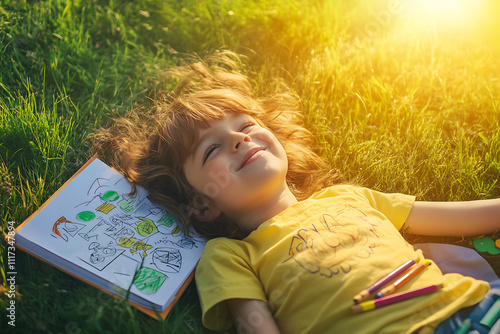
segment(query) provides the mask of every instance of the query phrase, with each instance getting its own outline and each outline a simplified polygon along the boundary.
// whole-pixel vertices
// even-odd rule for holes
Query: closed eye
[[[213,144],[208,147],[203,156],[203,160],[202,165],[204,165],[214,150],[218,148],[221,145],[217,144]],[[243,132],[249,128],[256,125],[256,123],[252,121],[248,121],[244,123],[243,123],[239,130],[239,132]]]
[[[251,121],[247,121],[249,122],[245,122],[240,129],[240,132],[242,132],[246,129],[250,127],[255,125],[255,123]]]
[[[214,150],[220,145],[216,144],[212,144],[205,152],[204,156],[203,157],[203,165],[204,165],[206,161]]]

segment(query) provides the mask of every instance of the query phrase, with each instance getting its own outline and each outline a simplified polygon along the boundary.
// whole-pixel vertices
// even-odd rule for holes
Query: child
[[[491,299],[485,297],[489,289],[488,283],[458,274],[443,274],[434,263],[400,289],[405,291],[440,283],[444,287],[438,291],[360,314],[351,312],[354,295],[411,258],[423,263],[423,253],[406,242],[398,231],[407,229],[413,234],[458,236],[494,233],[500,226],[500,200],[446,203],[416,202],[412,195],[386,194],[360,187],[339,184],[340,178],[313,151],[314,138],[302,125],[295,101],[290,94],[283,93],[259,100],[253,98],[248,79],[237,72],[242,63],[236,55],[225,52],[210,60],[219,65],[211,67],[200,62],[176,69],[175,74],[183,78],[174,92],[158,103],[153,113],[136,113],[117,121],[114,127],[99,134],[104,149],[113,153],[113,163],[131,182],[149,189],[151,199],[172,211],[187,233],[191,227],[210,239],[196,271],[196,281],[201,300],[204,325],[215,330],[228,329],[232,326],[242,333],[428,333],[437,328],[436,333],[452,332],[471,311],[471,306],[481,302],[492,304]]]

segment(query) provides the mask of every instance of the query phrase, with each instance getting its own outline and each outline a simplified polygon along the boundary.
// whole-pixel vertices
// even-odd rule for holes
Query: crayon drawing
[[[66,186],[21,230],[23,237],[31,240],[42,246],[45,252],[71,261],[71,267],[98,277],[100,282],[104,282],[113,287],[113,291],[128,291],[140,301],[147,300],[155,305],[162,305],[169,300],[164,297],[177,290],[194,268],[202,252],[205,242],[203,238],[189,238],[184,236],[174,217],[169,213],[150,201],[145,190],[139,187],[134,195],[130,196],[132,187],[123,176],[96,159],[85,168]]]
[[[133,282],[136,287],[141,291],[146,294],[153,294],[157,292],[163,284],[168,277],[168,276],[153,269],[146,267],[142,267],[137,273],[135,277]]]
[[[163,272],[175,273],[179,272],[182,266],[182,255],[178,249],[170,248],[157,248],[152,255],[153,264],[155,265],[157,269]]]
[[[106,183],[109,182],[109,179],[103,178],[96,178],[92,183],[88,189],[87,194],[88,195],[92,194],[96,194],[101,188],[110,186]]]
[[[359,264],[364,259],[369,257],[373,254],[377,239],[376,228],[365,220],[366,215],[351,205],[343,204],[331,208],[319,218],[319,222],[307,228],[300,229],[292,239],[289,251],[290,258],[284,261],[292,259],[298,263],[301,267],[310,273],[329,277],[351,271],[352,266]],[[338,257],[337,252],[342,252],[342,256]]]
[[[103,212],[101,213],[109,214],[109,212],[115,208],[115,206],[111,204],[107,203],[102,203],[97,209],[96,207],[96,211]]]
[[[80,223],[76,223],[68,220],[63,216],[62,215],[55,223],[52,228],[52,232],[56,235],[63,239],[64,241],[68,242],[69,237],[74,237],[85,225]]]
[[[88,241],[94,237],[96,241],[98,238],[98,233],[93,231],[97,230],[100,227],[104,225],[105,225],[105,221],[101,219],[98,223],[91,228],[88,232],[84,233],[79,233],[79,236],[85,240]]]
[[[92,220],[96,217],[96,214],[94,212],[90,211],[82,211],[77,214],[76,218],[81,221],[88,222]]]

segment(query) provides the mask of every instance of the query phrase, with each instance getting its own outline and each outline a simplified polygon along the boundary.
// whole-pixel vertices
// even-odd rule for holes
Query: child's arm
[[[238,333],[252,333],[279,334],[279,329],[266,303],[260,300],[250,299],[231,299],[226,301],[227,306],[235,324]]]
[[[489,200],[482,200],[463,202],[415,202],[405,223],[403,229],[408,227],[408,232],[413,234],[437,236],[470,236],[494,233],[500,230],[500,199],[493,199]]]

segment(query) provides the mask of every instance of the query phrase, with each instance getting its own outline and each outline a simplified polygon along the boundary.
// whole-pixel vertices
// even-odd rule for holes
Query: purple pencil
[[[419,261],[419,258],[409,260],[390,273],[379,280],[353,297],[355,303],[359,303],[366,300],[374,293],[381,288],[386,284],[397,277],[406,270]]]
[[[397,294],[391,295],[374,300],[366,301],[361,303],[357,305],[352,306],[351,309],[354,313],[357,313],[371,310],[412,298],[426,294],[434,292],[442,288],[444,286],[441,284],[437,284]]]

